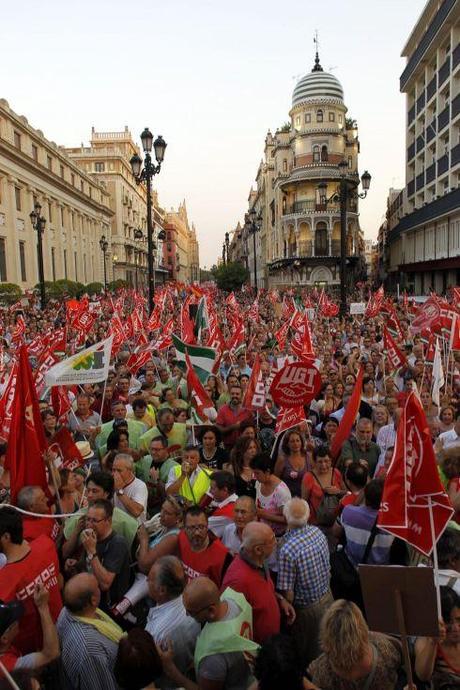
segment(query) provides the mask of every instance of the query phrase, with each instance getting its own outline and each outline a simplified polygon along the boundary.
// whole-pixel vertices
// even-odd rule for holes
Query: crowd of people
[[[203,383],[212,405],[198,421],[182,362],[173,346],[151,350],[151,356],[136,370],[129,364],[138,333],[129,334],[112,357],[107,380],[68,388],[69,410],[59,417],[51,391],[41,386],[39,405],[48,448],[45,455],[47,486],[23,485],[12,500],[6,448],[17,441],[11,435],[0,442],[0,688],[124,689],[257,690],[316,688],[320,690],[401,690],[408,685],[399,637],[369,631],[359,578],[344,577],[344,563],[355,572],[359,564],[431,566],[430,560],[376,525],[404,402],[412,390],[420,395],[441,478],[456,513],[437,544],[442,610],[438,637],[411,639],[411,659],[417,688],[460,689],[460,351],[447,352],[439,406],[433,401],[432,371],[423,337],[412,334],[406,306],[395,303],[406,364],[392,370],[383,347],[383,317],[324,316],[317,312],[311,326],[311,340],[322,383],[319,392],[304,410],[304,421],[278,435],[279,412],[269,389],[274,374],[293,353],[289,332],[283,342],[278,333],[286,321],[286,299],[300,309],[299,298],[314,304],[311,294],[297,297],[261,292],[254,317],[254,296],[249,290],[234,297],[245,323],[244,343],[221,352],[217,367]],[[26,345],[66,325],[66,313],[53,303],[42,312],[34,307],[3,310],[1,362],[3,392],[16,357],[18,317]],[[359,367],[364,369],[358,416],[337,455],[330,450],[356,385]],[[92,328],[85,335],[83,347],[107,338],[116,297],[100,299]],[[55,440],[63,427],[69,431],[82,457],[79,468],[66,468]],[[181,286],[169,289],[160,321],[179,323],[187,290]],[[225,342],[232,340],[232,327],[225,315],[229,297],[212,287],[212,298]],[[257,358],[264,401],[256,410],[248,404],[247,392]],[[123,322],[134,307],[130,294],[118,310]],[[207,325],[199,333],[199,343],[207,344]],[[41,363],[30,353],[31,368],[37,371]],[[67,342],[75,335],[68,327]]]

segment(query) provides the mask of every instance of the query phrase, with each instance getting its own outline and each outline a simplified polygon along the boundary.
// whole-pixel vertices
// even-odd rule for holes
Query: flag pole
[[[440,586],[439,579],[439,569],[437,549],[435,529],[433,512],[432,497],[428,496],[429,515],[430,521],[430,525],[433,548],[433,555],[434,577],[436,592],[436,597],[438,614],[438,618],[442,619],[441,608]]]

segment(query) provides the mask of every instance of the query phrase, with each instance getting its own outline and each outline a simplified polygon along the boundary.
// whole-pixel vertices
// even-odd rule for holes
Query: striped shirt
[[[117,645],[96,630],[93,626],[81,622],[71,615],[67,609],[63,608],[56,623],[61,647],[62,672],[61,685],[62,690],[117,690],[118,686],[113,675],[113,669],[117,654]]]
[[[294,606],[308,606],[320,600],[329,591],[330,575],[330,569],[329,552],[327,540],[323,533],[316,527],[309,525],[304,527],[291,529],[285,536],[279,549],[277,589],[284,591],[294,591]]]
[[[363,562],[364,555],[371,531],[377,517],[378,511],[366,506],[346,506],[341,515],[340,521],[344,529],[346,538],[346,554],[355,565]],[[372,565],[386,565],[389,563],[390,549],[395,536],[378,529],[366,562]]]

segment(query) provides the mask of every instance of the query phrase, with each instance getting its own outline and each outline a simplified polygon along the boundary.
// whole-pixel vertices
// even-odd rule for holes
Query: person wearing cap
[[[19,622],[24,613],[24,608],[20,601],[0,602],[0,661],[9,672],[21,669],[38,669],[50,663],[59,657],[60,653],[59,641],[56,627],[51,616],[49,605],[49,593],[41,583],[36,583],[33,598],[40,619],[43,641],[41,650],[22,655],[20,650],[13,645],[19,631]]]

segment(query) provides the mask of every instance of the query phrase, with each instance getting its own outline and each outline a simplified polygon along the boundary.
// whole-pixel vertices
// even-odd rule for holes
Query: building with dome
[[[340,203],[334,198],[344,166],[339,164],[346,162],[349,177],[358,179],[359,140],[356,122],[348,117],[342,86],[335,76],[324,71],[317,52],[313,69],[298,81],[293,92],[289,121],[273,134],[269,131],[266,137],[264,155],[256,176],[257,188],[250,191],[249,200],[262,218],[260,231],[256,233],[256,243],[246,230],[234,235],[233,243],[242,242],[252,282],[254,278],[254,243],[256,252],[257,282],[259,287],[274,288],[298,286],[332,286],[340,284]],[[364,242],[359,223],[358,201],[350,198],[347,216],[347,278],[351,284],[365,277]]]

